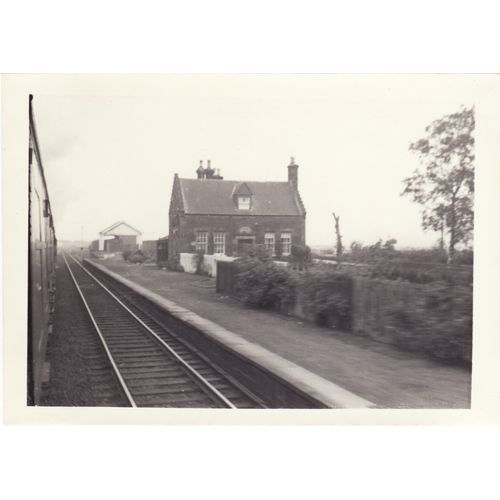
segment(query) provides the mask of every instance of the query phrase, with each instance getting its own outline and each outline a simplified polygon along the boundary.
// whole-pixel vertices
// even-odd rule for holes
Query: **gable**
[[[184,203],[181,189],[180,184],[180,180],[177,174],[175,174],[172,189],[170,204],[169,210],[169,214],[176,214],[184,211]]]
[[[134,228],[125,222],[121,221],[116,223],[101,231],[100,233],[104,235],[138,235],[142,234],[140,231]]]
[[[248,185],[246,182],[241,182],[243,183],[239,183],[235,184],[233,192],[234,192],[234,196],[250,196],[253,194]]]

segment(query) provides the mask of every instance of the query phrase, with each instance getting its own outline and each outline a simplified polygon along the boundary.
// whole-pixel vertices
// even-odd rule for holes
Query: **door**
[[[237,243],[237,251],[238,255],[241,255],[247,252],[248,248],[254,244],[254,238],[248,237],[250,238],[238,238]]]

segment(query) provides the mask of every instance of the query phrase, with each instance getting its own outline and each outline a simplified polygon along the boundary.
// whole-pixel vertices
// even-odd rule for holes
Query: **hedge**
[[[406,350],[422,352],[442,360],[471,362],[472,352],[472,285],[447,281],[416,284],[364,277],[359,278],[342,268],[336,268],[328,265],[314,266],[303,272],[274,264],[271,260],[247,257],[234,262],[234,293],[241,301],[250,307],[275,310],[281,313],[293,315],[312,321],[318,325],[364,334],[376,340],[388,342]],[[371,291],[370,283],[379,287],[386,287],[397,299],[400,287],[404,287],[414,297],[412,301],[382,299],[375,288]],[[370,312],[357,298],[357,318],[353,317],[355,295],[364,293],[370,301],[375,300],[378,306]],[[369,322],[364,330],[353,328],[354,318],[358,324],[358,318]],[[354,281],[364,288],[356,293]],[[362,285],[363,280],[368,280],[367,285]]]

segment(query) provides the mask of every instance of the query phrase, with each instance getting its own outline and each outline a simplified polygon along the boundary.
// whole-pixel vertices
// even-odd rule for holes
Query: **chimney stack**
[[[294,157],[291,157],[291,160],[289,165],[288,166],[288,182],[294,186],[295,190],[299,191],[298,190],[298,166],[299,165],[295,164]]]
[[[220,169],[215,169],[215,175],[213,175],[212,179],[218,180],[222,180],[223,178],[220,174]]]
[[[211,160],[207,160],[207,168],[204,170],[206,179],[212,179],[215,172],[215,170],[211,168],[210,161]]]
[[[204,171],[203,167],[202,160],[200,160],[200,164],[197,170],[196,171],[198,180],[199,179],[203,179],[204,175]]]

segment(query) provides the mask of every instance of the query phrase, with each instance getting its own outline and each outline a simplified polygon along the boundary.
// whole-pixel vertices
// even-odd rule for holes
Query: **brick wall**
[[[235,255],[237,251],[237,243],[238,237],[250,237],[254,239],[255,244],[264,244],[264,233],[274,233],[276,245],[278,248],[281,233],[290,233],[292,237],[292,244],[305,245],[305,217],[299,216],[262,216],[240,215],[202,215],[170,214],[169,255],[175,256],[182,252],[196,252],[195,248],[191,243],[195,241],[197,231],[209,231],[208,246],[208,254],[213,253],[213,232],[226,232],[226,255]]]

